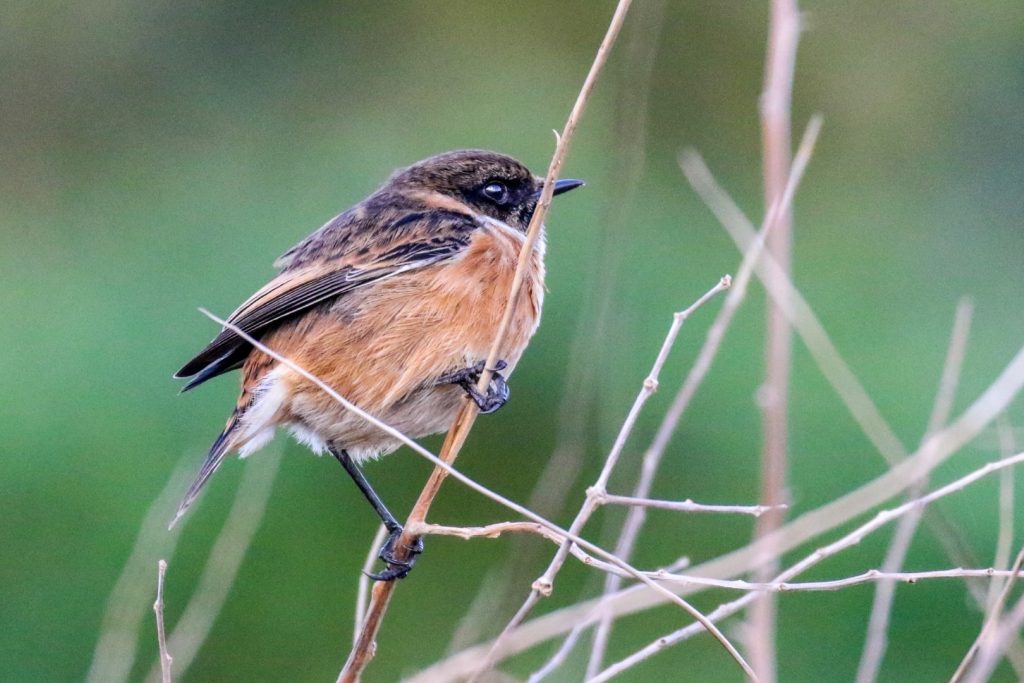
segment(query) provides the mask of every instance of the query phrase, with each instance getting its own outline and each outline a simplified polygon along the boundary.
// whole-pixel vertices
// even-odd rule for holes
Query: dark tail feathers
[[[212,445],[204,462],[180,504],[174,518],[170,523],[169,528],[173,527],[197,498],[202,488],[218,468],[228,453],[228,448],[231,434],[238,425],[241,411],[235,410],[224,429]]]

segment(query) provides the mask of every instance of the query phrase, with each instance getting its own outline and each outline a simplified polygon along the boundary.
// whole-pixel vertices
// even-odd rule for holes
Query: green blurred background
[[[237,387],[233,376],[181,397],[169,375],[217,330],[195,308],[226,314],[272,274],[271,260],[331,216],[366,195],[396,167],[460,146],[502,149],[541,173],[614,7],[612,1],[275,3],[8,0],[0,10],[0,370],[6,390],[0,415],[0,678],[10,681],[81,680],[89,667],[107,602],[145,514],[183,455],[193,469],[223,422]],[[1017,0],[861,2],[803,2],[808,28],[800,48],[794,110],[797,132],[813,111],[824,113],[825,129],[796,206],[796,279],[849,361],[908,447],[916,443],[927,420],[957,298],[973,296],[976,311],[958,408],[984,389],[1024,340],[1024,5]],[[639,0],[578,132],[564,175],[587,178],[588,188],[557,201],[549,222],[549,289],[543,324],[517,374],[508,408],[479,422],[459,463],[464,471],[515,500],[527,501],[570,413],[583,466],[551,513],[566,523],[594,476],[676,310],[688,304],[739,262],[735,248],[680,176],[676,154],[693,145],[753,217],[761,213],[758,107],[767,17],[765,2],[655,3]],[[268,510],[226,603],[186,680],[332,681],[348,650],[356,579],[376,523],[339,467],[288,442]],[[759,420],[753,397],[762,375],[763,291],[755,286],[668,454],[655,494],[714,502],[755,502],[758,485]],[[551,555],[539,540],[463,541],[433,538],[415,572],[399,588],[366,681],[391,681],[441,657],[483,580],[516,557],[522,570],[508,600],[492,609],[481,636],[494,635]],[[885,469],[797,342],[792,409],[791,513],[811,510]],[[780,603],[780,678],[794,681],[851,680],[860,652],[873,589],[863,586],[838,593],[786,595]],[[899,588],[883,679],[925,682],[949,677],[981,622],[957,582]],[[270,457],[224,466],[186,522],[168,575],[167,620],[173,627],[195,585],[245,468],[270,466]],[[636,560],[646,567],[686,553],[696,562],[747,543],[751,521],[652,513]],[[631,489],[642,453],[719,304],[712,304],[689,323],[626,453],[612,490]],[[740,680],[735,664],[706,635],[653,659],[622,680]],[[991,563],[996,533],[996,482],[984,480],[946,505],[984,567]],[[430,468],[406,449],[368,469],[398,516],[404,517]],[[431,515],[435,522],[478,524],[507,518],[504,512],[455,483],[446,486]],[[681,623],[677,609],[661,608],[617,627],[609,655],[616,659]],[[880,565],[888,530],[821,567],[816,577],[840,577]],[[600,577],[570,564],[544,610],[593,594]],[[991,431],[938,472],[943,482],[997,454]],[[922,531],[907,564],[912,570],[949,567],[934,538]],[[152,614],[145,615],[132,679],[142,680],[155,658]],[[506,671],[523,677],[549,655],[548,645],[508,662]],[[594,519],[587,533],[609,544],[619,513]],[[554,680],[579,680],[585,647]],[[595,317],[607,293],[607,323],[594,334]],[[726,594],[709,594],[696,602],[711,609]],[[1024,425],[1020,400],[1010,418]]]

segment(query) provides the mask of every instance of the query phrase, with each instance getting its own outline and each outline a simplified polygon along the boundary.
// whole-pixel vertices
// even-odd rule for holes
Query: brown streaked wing
[[[338,265],[333,270],[326,270],[331,264],[319,264],[315,267],[282,273],[242,304],[228,320],[250,335],[258,338],[274,325],[311,307],[365,285],[412,269],[421,268],[451,258],[466,248],[469,242],[468,227],[464,224],[446,231],[435,231],[427,240],[395,245],[368,263],[359,265]],[[250,345],[231,330],[223,330],[198,354],[174,374],[176,378],[194,377],[182,390],[186,391],[211,378],[239,367],[251,349]]]

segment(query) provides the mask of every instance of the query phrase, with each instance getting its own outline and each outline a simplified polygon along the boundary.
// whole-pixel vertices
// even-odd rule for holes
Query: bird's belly
[[[402,441],[340,405],[306,404],[301,398],[292,402],[291,415],[287,425],[299,440],[319,452],[330,441],[347,450],[354,459],[361,461],[390,453],[402,445]],[[445,385],[415,392],[404,399],[377,411],[367,410],[371,415],[408,437],[415,439],[444,431],[449,427],[461,406],[464,394],[460,387]]]

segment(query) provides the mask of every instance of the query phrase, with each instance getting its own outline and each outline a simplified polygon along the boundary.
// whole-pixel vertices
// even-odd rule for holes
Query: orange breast
[[[269,335],[264,341],[334,387],[350,400],[414,437],[443,430],[461,401],[461,388],[433,386],[437,376],[484,360],[497,333],[514,274],[522,238],[496,226],[476,232],[467,250],[455,260],[394,276],[341,297],[331,309],[309,313]],[[294,374],[287,377],[289,397],[276,421],[302,423],[328,439],[363,441],[371,437],[354,428],[350,416],[319,389]],[[535,248],[501,356],[509,365],[506,375],[513,369],[538,325],[543,296],[543,243]],[[254,353],[246,364],[247,386],[270,368]]]

